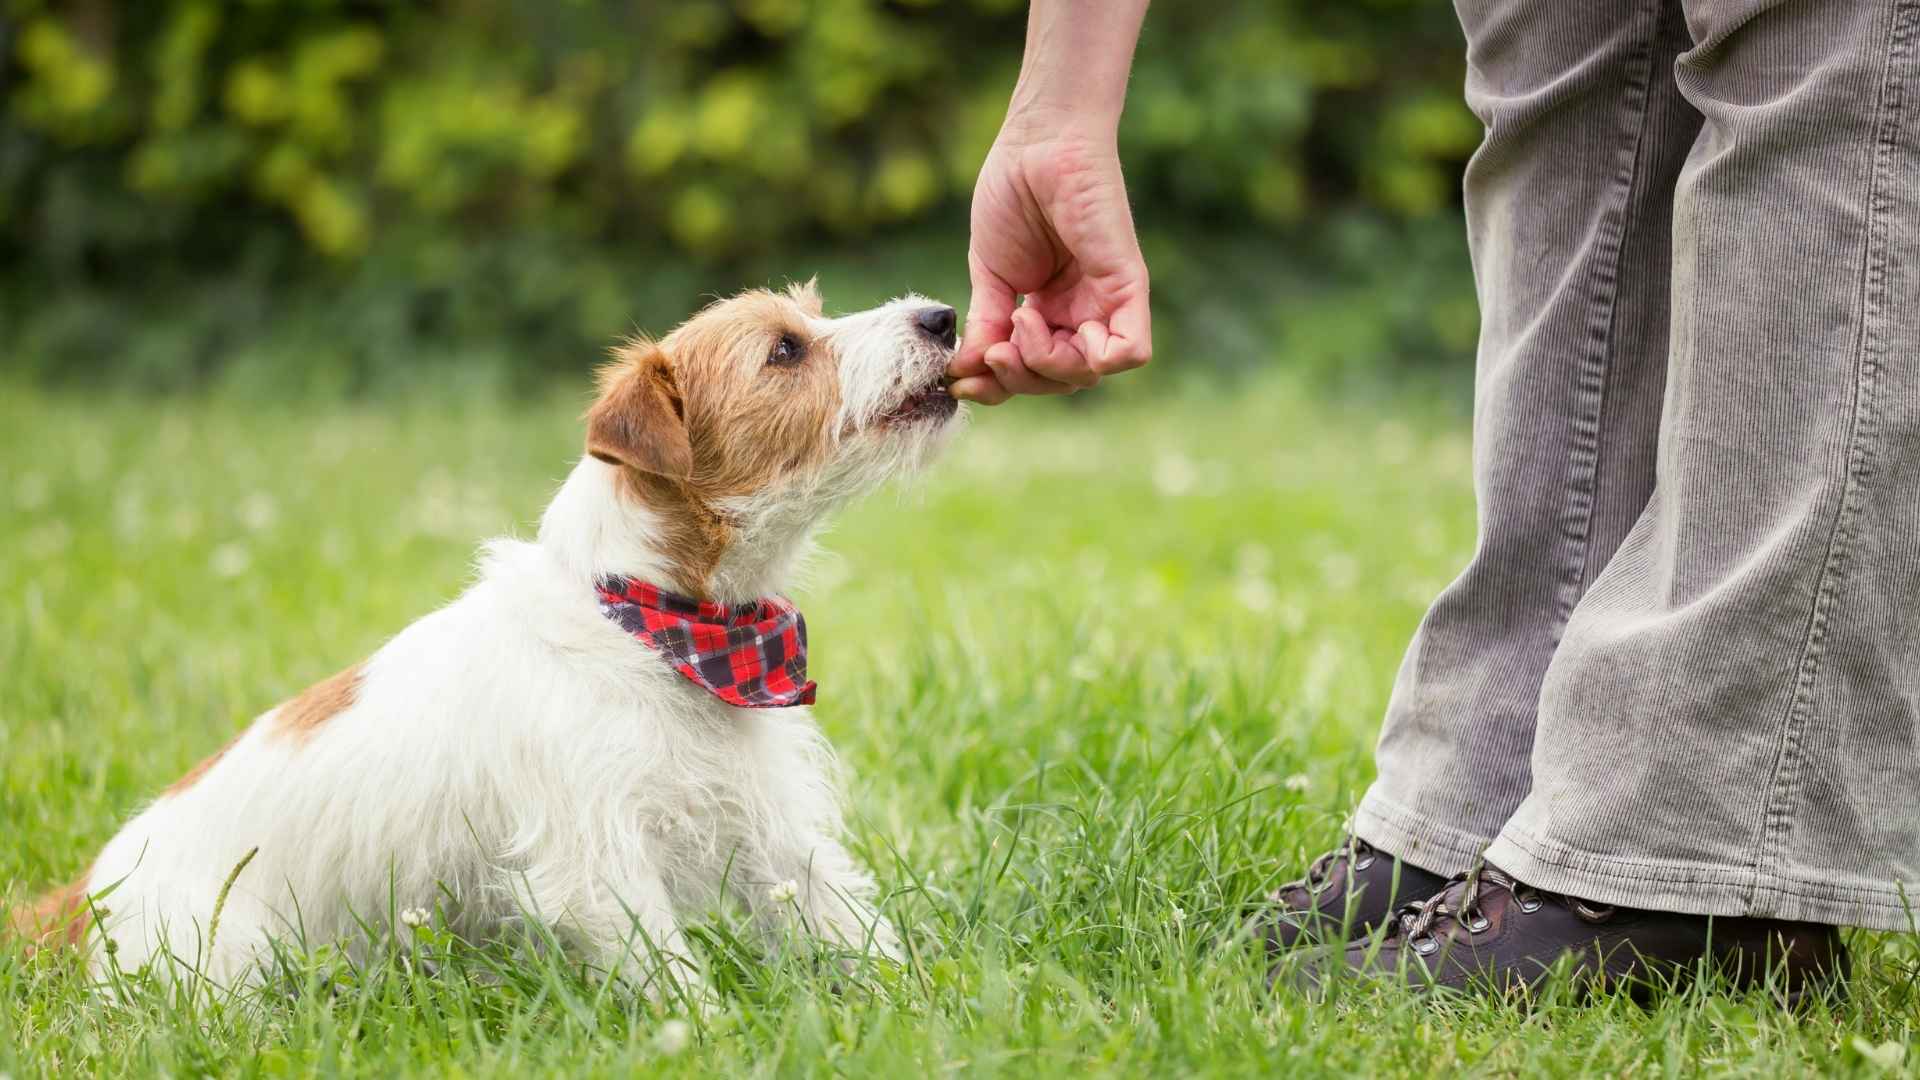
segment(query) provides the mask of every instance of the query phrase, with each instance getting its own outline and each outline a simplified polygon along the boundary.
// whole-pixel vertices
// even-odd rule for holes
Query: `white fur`
[[[148,806],[107,845],[84,883],[106,913],[92,935],[110,937],[123,970],[148,963],[228,981],[255,974],[272,939],[356,944],[361,923],[404,935],[393,915],[410,908],[438,909],[463,937],[489,940],[532,915],[601,967],[650,988],[666,964],[684,981],[697,978],[683,951],[680,919],[712,908],[731,890],[771,936],[793,926],[841,945],[897,957],[896,934],[872,908],[873,882],[844,848],[834,758],[806,709],[736,710],[695,687],[597,610],[593,581],[610,573],[660,581],[665,567],[653,512],[616,496],[615,467],[584,457],[544,513],[536,542],[496,540],[483,547],[477,583],[452,603],[411,625],[368,659],[354,703],[301,740],[265,713],[199,781]],[[818,325],[839,358],[844,405],[827,465],[731,506],[739,535],[716,572],[714,594],[732,601],[781,590],[825,513],[845,499],[924,459],[952,423],[876,424],[876,418],[938,377],[947,353],[913,332],[910,314],[927,301],[912,298]],[[205,940],[222,885],[252,849],[223,906],[214,942]]]

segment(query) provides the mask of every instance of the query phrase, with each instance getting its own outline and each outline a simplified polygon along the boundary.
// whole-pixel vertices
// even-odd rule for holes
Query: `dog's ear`
[[[692,475],[693,457],[686,424],[684,404],[670,358],[656,344],[636,343],[623,350],[623,355],[601,371],[599,397],[586,413],[586,452],[599,460],[685,481]]]
[[[802,283],[790,283],[786,294],[807,313],[817,317],[823,315],[823,302],[818,286],[817,275]]]

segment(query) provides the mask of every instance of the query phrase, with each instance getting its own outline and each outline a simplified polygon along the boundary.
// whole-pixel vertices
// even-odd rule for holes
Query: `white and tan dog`
[[[924,462],[949,430],[958,411],[942,377],[954,346],[954,311],[915,296],[847,317],[826,318],[811,284],[785,293],[752,292],[714,304],[660,341],[630,343],[605,370],[587,421],[587,451],[544,513],[536,541],[496,540],[483,547],[477,583],[449,605],[411,625],[369,658],[260,716],[237,739],[169,788],[111,840],[85,875],[16,916],[16,928],[39,940],[89,947],[97,971],[108,939],[123,970],[149,963],[232,981],[256,973],[274,939],[352,943],[399,912],[435,911],[468,940],[492,939],[535,917],[595,966],[646,986],[668,965],[692,979],[677,919],[737,894],[771,935],[792,927],[849,948],[897,956],[896,934],[872,908],[873,882],[843,847],[834,758],[805,708],[738,708],[700,686],[602,611],[600,583],[622,578],[723,605],[747,604],[783,589],[825,515],[847,499]]]

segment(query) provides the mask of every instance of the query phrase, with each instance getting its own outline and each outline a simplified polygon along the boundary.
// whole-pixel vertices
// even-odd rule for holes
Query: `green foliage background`
[[[438,356],[491,372],[572,368],[622,330],[673,322],[704,294],[826,269],[829,300],[845,306],[912,286],[964,303],[964,214],[973,176],[998,124],[1019,63],[1026,7],[1017,0],[693,0],[607,4],[544,0],[388,3],[335,0],[0,0],[0,312],[11,328],[7,363],[49,376],[121,371],[158,386],[194,382],[233,367],[357,386]],[[1317,297],[1342,274],[1368,310],[1390,295],[1387,336],[1362,337],[1371,352],[1458,355],[1472,335],[1454,212],[1458,170],[1480,132],[1459,102],[1460,45],[1449,7],[1438,0],[1161,2],[1149,15],[1121,138],[1137,210],[1172,327],[1209,326],[1199,340],[1222,345],[1220,318],[1182,316],[1230,299],[1242,336],[1267,333],[1230,283],[1291,280],[1292,297]]]

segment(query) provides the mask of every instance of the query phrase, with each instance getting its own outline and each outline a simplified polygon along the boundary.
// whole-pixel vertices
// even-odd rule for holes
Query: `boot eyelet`
[[[1522,912],[1531,914],[1540,910],[1544,902],[1539,896],[1531,894],[1525,897],[1517,898],[1517,905]]]
[[[1429,956],[1438,951],[1440,944],[1436,938],[1428,934],[1423,934],[1409,939],[1409,944],[1414,952],[1422,956]]]
[[[1370,868],[1375,862],[1376,856],[1370,853],[1354,861],[1351,868],[1356,871],[1363,871]]]
[[[1606,922],[1614,916],[1616,909],[1609,905],[1594,905],[1578,899],[1572,901],[1572,906],[1580,917],[1587,922],[1597,924]]]
[[[1483,913],[1475,912],[1469,920],[1463,921],[1462,925],[1470,934],[1478,935],[1487,931],[1491,926],[1491,921]]]

